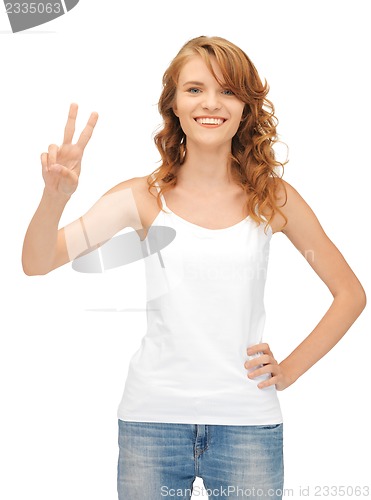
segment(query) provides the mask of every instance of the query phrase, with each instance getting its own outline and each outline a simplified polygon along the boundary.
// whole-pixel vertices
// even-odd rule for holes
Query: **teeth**
[[[201,124],[210,124],[219,125],[223,123],[224,121],[223,119],[215,118],[197,118],[196,121]]]

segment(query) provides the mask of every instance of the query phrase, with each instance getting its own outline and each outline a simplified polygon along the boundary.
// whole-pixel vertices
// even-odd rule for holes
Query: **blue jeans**
[[[209,500],[219,500],[219,498],[261,500],[281,500],[283,487],[283,424],[250,426],[132,422],[119,420],[119,452],[117,486],[119,500],[160,500],[164,499],[191,500],[192,492],[196,498],[207,492]],[[203,492],[194,490],[193,485],[196,476],[202,478],[204,486]]]

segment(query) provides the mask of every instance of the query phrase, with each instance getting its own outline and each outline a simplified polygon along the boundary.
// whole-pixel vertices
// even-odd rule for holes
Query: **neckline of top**
[[[191,222],[175,213],[168,205],[165,198],[163,194],[161,192],[161,198],[163,205],[163,207],[169,211],[175,218],[184,223],[195,228],[197,228],[200,230],[216,233],[225,231],[233,229],[241,225],[249,219],[251,219],[249,215],[242,220],[230,226],[228,226],[224,228],[208,228]]]
[[[241,225],[251,218],[250,217],[250,216],[245,217],[244,219],[230,226],[228,226],[224,228],[208,228],[191,222],[175,213],[165,202],[164,207],[166,209],[177,219],[181,222],[188,225],[198,229],[201,230],[214,233],[222,232],[226,231],[231,230]]]
[[[191,222],[175,213],[168,205],[163,194],[160,193],[160,189],[158,183],[155,183],[155,186],[159,194],[164,208],[168,210],[173,216],[181,222],[200,231],[208,232],[210,234],[219,234],[223,232],[229,231],[239,227],[243,224],[248,221],[253,221],[250,215],[246,216],[245,218],[238,222],[230,226],[223,228],[207,228]],[[268,223],[268,229],[271,234],[274,234],[271,227]]]

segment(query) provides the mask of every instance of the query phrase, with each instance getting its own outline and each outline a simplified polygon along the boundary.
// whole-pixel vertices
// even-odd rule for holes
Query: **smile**
[[[195,121],[201,125],[209,125],[218,126],[224,123],[225,119],[221,118],[199,117],[201,118],[195,118]]]

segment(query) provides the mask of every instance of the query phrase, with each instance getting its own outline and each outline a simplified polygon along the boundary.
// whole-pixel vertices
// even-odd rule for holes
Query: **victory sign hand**
[[[98,119],[98,114],[95,112],[91,113],[90,117],[77,142],[74,145],[72,142],[75,131],[75,126],[78,108],[77,104],[71,103],[68,117],[64,132],[63,144],[59,147],[55,144],[51,144],[48,149],[48,153],[44,152],[41,156],[42,169],[42,173],[45,184],[45,190],[54,195],[57,194],[71,196],[77,187],[81,168],[81,163],[84,151],[92,135],[93,131]]]

